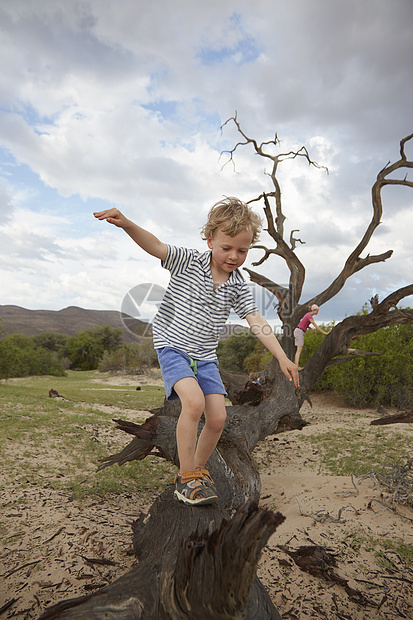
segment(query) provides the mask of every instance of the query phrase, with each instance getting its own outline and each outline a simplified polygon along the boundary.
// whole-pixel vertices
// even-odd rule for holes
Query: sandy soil
[[[359,620],[413,618],[413,573],[393,550],[386,551],[386,556],[391,563],[386,569],[379,563],[376,555],[381,547],[367,544],[370,540],[395,541],[401,539],[407,544],[413,544],[413,521],[382,508],[375,500],[381,500],[381,488],[375,488],[372,480],[356,483],[357,492],[350,478],[318,474],[319,454],[304,437],[325,431],[333,426],[358,429],[379,416],[375,410],[353,410],[342,406],[336,398],[312,395],[313,407],[303,406],[302,417],[311,423],[302,430],[268,437],[255,453],[262,472],[262,506],[282,513],[287,518],[271,538],[262,555],[258,573],[283,618],[304,620],[318,618]],[[141,503],[139,497],[130,494],[118,497],[77,503],[66,494],[53,490],[46,482],[42,489],[36,487],[17,497],[8,479],[5,489],[0,491],[0,525],[7,533],[6,543],[0,548],[0,617],[37,618],[46,607],[56,602],[88,593],[113,581],[132,568],[136,561],[131,550],[131,521],[151,505]],[[315,569],[314,575],[301,569],[291,554],[304,546],[323,546],[326,561],[334,555],[336,566]],[[137,378],[120,377],[110,380],[119,384],[136,384]],[[408,425],[384,426],[386,433],[399,432]],[[0,472],[0,488],[7,482]],[[412,519],[412,512],[404,510],[404,514]]]
[[[383,488],[376,487],[372,479],[361,481],[347,477],[318,475],[318,453],[303,437],[327,431],[332,428],[351,428],[355,432],[381,416],[374,410],[354,410],[342,406],[338,398],[312,395],[313,409],[305,404],[301,416],[311,424],[302,430],[266,438],[259,450],[262,467],[262,505],[280,512],[287,518],[271,538],[263,554],[258,574],[268,589],[275,604],[283,617],[304,620],[311,618],[343,618],[355,620],[413,618],[413,571],[404,564],[398,554],[390,550],[384,554],[391,562],[390,569],[383,568],[378,561],[377,553],[384,548],[369,545],[369,541],[396,541],[402,539],[407,544],[413,545],[413,512],[405,507],[396,507],[404,517],[384,508],[377,502],[382,500]],[[314,575],[301,570],[287,551],[293,552],[302,546],[322,546],[336,559],[336,567],[325,567],[324,576],[318,568]],[[379,427],[383,433],[403,432],[408,424]],[[334,575],[348,582],[336,583]]]

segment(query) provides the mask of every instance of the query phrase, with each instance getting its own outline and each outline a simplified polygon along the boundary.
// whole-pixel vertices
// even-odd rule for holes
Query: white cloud
[[[199,232],[210,206],[224,195],[237,195],[246,200],[272,188],[268,175],[272,162],[255,156],[252,147],[236,149],[236,171],[219,152],[243,140],[231,122],[220,133],[220,125],[237,111],[243,129],[260,143],[278,134],[283,151],[307,146],[312,159],[329,168],[329,174],[296,159],[279,165],[287,238],[293,228],[306,243],[296,249],[308,269],[305,295],[311,296],[329,284],[364,232],[372,214],[370,190],[378,172],[389,159],[398,159],[398,140],[411,132],[411,102],[413,98],[411,25],[413,14],[412,0],[343,0],[292,0],[288,3],[270,0],[231,0],[204,4],[187,0],[147,2],[132,0],[103,3],[99,0],[4,0],[0,7],[2,73],[0,77],[0,182],[2,284],[0,302],[57,309],[72,304],[98,308],[116,308],[130,286],[149,279],[164,285],[168,276],[156,261],[145,256],[122,232],[93,219],[92,212],[117,204],[133,219],[168,242],[204,248]],[[412,273],[409,237],[412,208],[411,189],[385,189],[383,222],[366,251],[378,253],[394,247],[393,259],[359,273],[359,287],[351,283],[329,307],[340,317],[348,308],[359,309],[372,289],[385,292]],[[289,276],[282,261],[274,259],[262,268],[273,279],[283,281]]]

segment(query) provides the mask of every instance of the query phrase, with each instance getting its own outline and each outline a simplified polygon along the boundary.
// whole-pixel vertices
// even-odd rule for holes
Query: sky
[[[412,0],[211,0],[207,3],[192,0],[0,0],[0,305],[12,304],[31,309],[59,310],[73,305],[96,310],[121,310],[134,300],[136,316],[149,320],[170,275],[155,258],[146,255],[122,230],[94,218],[92,212],[114,207],[167,243],[205,250],[200,233],[210,207],[224,196],[236,196],[245,201],[272,190],[269,161],[255,155],[251,146],[238,147],[231,163],[227,154],[242,138],[230,118],[236,116],[245,134],[261,143],[278,136],[280,153],[307,147],[312,160],[328,168],[328,174],[299,158],[279,164],[278,175],[282,193],[286,240],[293,229],[303,242],[295,249],[307,272],[301,303],[325,289],[340,272],[348,256],[361,239],[372,217],[371,188],[380,169],[399,158],[399,141],[413,132],[413,5]],[[412,281],[413,190],[393,186],[383,189],[383,220],[362,256],[394,250],[390,260],[371,265],[350,278],[342,291],[319,310],[318,323],[340,320],[360,310],[374,294],[381,298]],[[253,268],[278,283],[288,284],[288,272],[282,258],[272,256],[260,268]],[[273,320],[273,303],[260,291],[255,291],[263,315]],[[246,267],[263,256],[259,249],[250,250]],[[260,241],[268,247],[272,241],[264,231]],[[405,151],[412,160],[413,143]],[[261,202],[253,206],[263,216]],[[401,305],[412,305],[412,298],[406,298]]]

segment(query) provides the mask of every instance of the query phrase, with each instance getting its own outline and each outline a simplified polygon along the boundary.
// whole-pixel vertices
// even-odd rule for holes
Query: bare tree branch
[[[325,166],[321,166],[312,160],[305,145],[296,151],[280,152],[280,141],[276,133],[274,139],[259,143],[244,132],[235,114],[222,125],[221,130],[232,122],[244,140],[238,142],[231,150],[222,152],[229,154],[229,161],[234,162],[234,154],[240,146],[252,145],[256,154],[272,161],[272,168],[269,173],[265,172],[271,179],[273,187],[272,192],[264,192],[247,202],[264,201],[264,212],[266,220],[266,230],[275,243],[273,248],[260,244],[253,247],[264,252],[261,258],[253,263],[253,267],[261,265],[272,255],[279,256],[285,261],[290,272],[288,287],[279,285],[250,269],[246,269],[252,281],[272,292],[278,300],[278,313],[283,325],[283,339],[282,344],[288,355],[291,355],[294,347],[292,340],[293,331],[308,307],[314,303],[320,306],[338,294],[351,276],[370,265],[386,261],[392,256],[393,250],[388,250],[378,254],[361,256],[381,222],[383,210],[381,191],[387,185],[413,187],[413,182],[407,179],[407,171],[413,167],[413,162],[407,159],[405,150],[408,143],[413,137],[413,133],[400,140],[400,159],[393,163],[388,163],[378,174],[372,189],[372,202],[373,212],[372,217],[361,240],[348,257],[341,271],[327,288],[305,302],[300,304],[305,278],[305,268],[295,253],[297,244],[306,242],[294,237],[295,229],[290,232],[289,244],[284,238],[284,228],[285,216],[282,209],[281,188],[277,178],[278,165],[285,160],[304,157],[309,165],[329,171]],[[268,198],[275,200],[275,218],[274,218]],[[394,178],[394,174],[400,171],[405,171],[403,178]],[[338,350],[333,357],[339,354]]]
[[[254,266],[258,266],[262,264],[271,254],[276,254],[274,255],[282,256],[281,252],[279,250],[270,248],[270,249],[265,246],[260,244],[255,244],[257,245],[252,246],[252,249],[260,249],[264,250],[264,254],[259,261],[252,262],[253,267]],[[244,269],[248,271],[246,268]]]
[[[304,145],[296,151],[291,150],[285,153],[271,154],[265,147],[279,147],[280,143],[276,132],[274,139],[258,144],[256,140],[247,136],[237,119],[237,112],[235,115],[227,120],[221,127],[221,132],[226,125],[232,121],[235,125],[238,132],[242,135],[245,140],[244,142],[238,142],[233,149],[221,152],[221,157],[225,152],[230,156],[224,167],[227,163],[232,162],[235,170],[234,159],[234,155],[238,147],[252,144],[256,154],[272,161],[272,169],[270,173],[266,173],[271,179],[274,186],[275,190],[271,195],[274,197],[276,205],[276,215],[275,224],[278,235],[283,239],[285,216],[282,211],[281,194],[281,189],[277,177],[277,171],[279,163],[288,159],[294,159],[298,157],[302,157],[306,159],[308,164],[317,168],[323,169],[328,173],[327,167],[319,164],[311,159],[307,149]]]
[[[401,315],[406,315],[406,317],[410,317],[412,311],[401,309],[397,309],[397,304],[403,299],[408,296],[413,295],[413,284],[410,284],[395,291],[390,294],[380,303],[374,308],[371,314],[375,316],[383,316],[387,314],[391,308],[396,308]]]
[[[387,179],[388,175],[400,170],[407,168],[413,168],[413,162],[407,160],[404,152],[405,144],[413,138],[413,133],[400,141],[400,148],[401,158],[392,165],[388,164],[378,173],[377,178],[372,188],[372,195],[373,215],[370,223],[363,237],[357,246],[348,257],[342,270],[332,283],[323,291],[310,300],[307,304],[316,303],[320,306],[335,296],[344,286],[348,278],[370,264],[383,262],[392,256],[394,250],[389,250],[381,254],[372,256],[368,255],[362,259],[360,255],[367,245],[376,229],[381,222],[383,210],[381,191],[384,186],[389,185],[413,186],[411,182],[407,181],[405,176],[403,179]],[[300,312],[295,318],[304,312],[305,305],[300,306]]]
[[[294,293],[294,299],[293,304],[300,298],[305,279],[305,268],[294,252],[279,234],[275,228],[273,222],[271,208],[266,194],[264,192],[263,197],[265,206],[264,207],[264,212],[267,219],[268,227],[268,232],[272,238],[277,242],[277,250],[286,262],[290,271],[290,285],[288,290],[289,294]],[[281,304],[280,313],[283,314],[283,303],[288,300],[285,299]],[[291,301],[289,300],[289,306],[291,306]]]
[[[274,294],[277,298],[279,303],[283,303],[288,296],[288,289],[285,287],[275,283],[268,278],[249,269],[245,268],[250,277],[251,281],[261,286],[269,291]]]
[[[303,245],[307,243],[298,238],[295,238],[293,235],[294,232],[299,232],[299,229],[295,229],[291,231],[290,236],[290,245],[292,250],[294,251],[296,247],[297,243],[299,243]]]

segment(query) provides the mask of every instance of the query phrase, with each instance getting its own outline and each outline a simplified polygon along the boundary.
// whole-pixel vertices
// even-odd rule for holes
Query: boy
[[[227,198],[212,206],[207,222],[202,231],[209,250],[203,253],[166,244],[128,219],[116,208],[94,213],[95,217],[121,228],[146,252],[162,261],[162,266],[171,272],[171,279],[153,324],[153,337],[165,386],[167,400],[181,399],[181,410],[176,429],[177,446],[180,466],[176,479],[175,497],[186,504],[197,505],[217,502],[217,494],[211,477],[205,466],[221,435],[226,418],[225,400],[226,392],[219,373],[216,352],[220,331],[233,308],[241,319],[246,319],[251,329],[277,359],[284,374],[298,388],[298,368],[286,356],[267,321],[259,314],[250,290],[239,270],[246,258],[251,244],[257,240],[261,227],[261,218],[237,198]],[[197,428],[203,412],[205,417],[205,423],[197,442]]]

